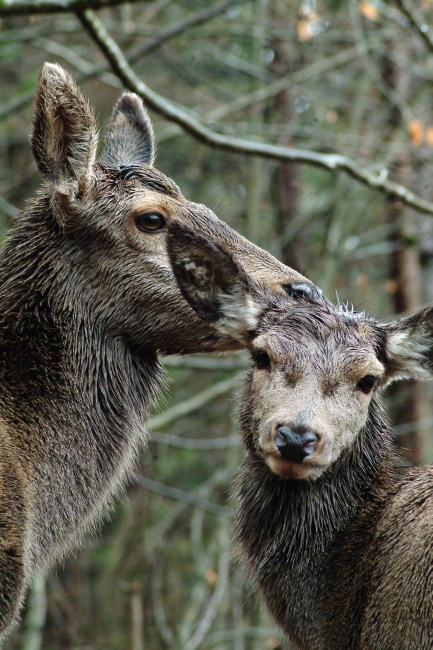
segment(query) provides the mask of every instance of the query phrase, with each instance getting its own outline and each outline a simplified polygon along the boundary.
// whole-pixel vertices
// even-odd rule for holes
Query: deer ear
[[[261,289],[238,265],[230,254],[216,242],[192,231],[184,222],[174,220],[169,224],[168,247],[172,268],[183,296],[201,319],[214,327],[222,334],[229,336],[247,344],[252,333],[257,329],[260,317],[266,306]]]
[[[35,100],[35,106],[31,136],[31,145],[36,163],[44,178],[60,193],[69,196],[85,191],[90,183],[92,166],[95,159],[98,140],[98,131],[95,116],[87,101],[69,74],[60,65],[45,63],[40,75]]]
[[[145,163],[152,166],[155,155],[155,145],[152,124],[140,98],[136,94],[126,93],[119,100],[115,106],[105,140],[105,146],[102,155],[102,160],[114,166],[127,166]]]
[[[410,378],[422,380],[433,379],[433,308],[427,308],[409,317],[402,318],[382,327],[384,336],[381,359],[385,365],[387,382]]]

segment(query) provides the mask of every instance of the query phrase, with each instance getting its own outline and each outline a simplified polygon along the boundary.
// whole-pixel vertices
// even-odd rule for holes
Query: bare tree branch
[[[257,103],[262,102],[291,87],[295,84],[305,82],[318,77],[328,71],[340,66],[344,66],[358,57],[358,51],[356,47],[351,47],[332,56],[317,60],[313,64],[307,65],[299,70],[295,71],[288,77],[284,77],[258,89],[240,96],[228,103],[211,110],[206,116],[206,120],[210,122],[221,119],[234,112],[243,110]]]
[[[396,0],[397,4],[401,10],[407,17],[412,25],[417,29],[420,35],[430,50],[433,50],[433,36],[431,28],[426,22],[422,15],[418,11],[409,0]]]
[[[100,9],[125,4],[125,0],[31,0],[28,2],[9,0],[0,0],[0,17],[31,15],[32,14],[61,13],[87,9]],[[128,4],[134,3],[141,0],[128,0]]]
[[[410,107],[398,94],[394,89],[387,84],[378,70],[370,57],[366,41],[362,22],[360,19],[357,0],[351,0],[350,4],[352,19],[352,23],[360,60],[361,60],[368,75],[379,91],[391,104],[397,108],[406,122],[408,122],[414,117]]]
[[[228,436],[220,438],[202,439],[191,439],[169,434],[152,433],[152,441],[158,443],[177,448],[181,448],[193,450],[217,450],[240,446],[241,440],[239,436]]]
[[[211,8],[198,13],[185,20],[175,24],[162,31],[158,36],[139,47],[134,49],[126,55],[126,60],[132,63],[143,56],[154,51],[171,38],[194,26],[200,25],[225,12],[229,7],[247,0],[227,0]],[[82,74],[77,76],[76,81],[80,83],[94,77],[102,75],[102,80],[109,85],[119,88],[118,78],[107,72],[110,66],[106,64],[99,66],[93,66],[89,64],[66,47],[39,37],[35,41],[35,46],[42,46],[56,56],[61,56],[74,65]],[[34,96],[34,91],[11,98],[5,105],[0,106],[0,119],[4,118],[32,101]],[[73,57],[72,61],[68,56],[67,50]],[[0,17],[2,6],[0,1]]]
[[[193,27],[200,25],[225,12],[232,6],[247,1],[245,0],[225,0],[225,1],[211,8],[198,13],[185,20],[170,26],[153,39],[138,47],[133,49],[124,56],[130,64],[131,63],[161,47],[165,42],[172,38]],[[69,48],[47,39],[38,38],[33,42],[37,45],[41,45],[53,54],[63,57],[77,68],[81,72],[85,75],[87,80],[91,76],[102,75],[102,80],[113,86],[119,86],[119,82],[118,77],[106,72],[109,68],[108,64],[96,67],[84,60]],[[78,81],[83,80],[79,78]]]
[[[140,581],[135,580],[132,585],[131,606],[131,632],[132,650],[144,650],[145,646],[143,636],[143,617],[142,587]]]
[[[187,19],[165,29],[156,37],[142,46],[131,52],[127,59],[133,61],[159,47],[169,39],[194,26],[200,25],[208,21],[214,17],[223,13],[232,6],[247,1],[245,0],[225,0],[225,1],[209,9],[204,10],[194,15]]]
[[[184,646],[184,650],[196,650],[200,645],[210,628],[216,616],[218,608],[223,598],[227,586],[229,567],[229,553],[228,532],[226,526],[223,525],[220,532],[220,552],[218,572],[218,580],[217,585],[206,607],[193,635]]]
[[[45,574],[40,570],[33,578],[29,599],[28,611],[26,619],[26,629],[23,641],[23,650],[40,650],[42,644],[43,630],[45,625],[45,621],[47,613],[47,604]]]
[[[161,359],[164,366],[170,367],[193,368],[211,370],[224,370],[245,369],[249,368],[248,358],[240,355],[232,356],[233,357],[228,356],[224,358],[216,358],[211,356],[193,355],[186,356],[174,355],[170,355]]]
[[[147,489],[174,500],[182,502],[192,506],[220,516],[227,516],[229,513],[229,509],[223,506],[221,506],[201,497],[192,494],[176,488],[174,488],[164,485],[149,478],[138,475],[134,475],[134,481],[135,483]]]
[[[222,135],[209,128],[183,108],[177,106],[151,89],[134,73],[117,44],[110,36],[102,23],[90,9],[76,13],[91,37],[107,58],[114,73],[117,74],[127,88],[141,96],[150,108],[180,126],[194,137],[207,145],[233,152],[278,160],[291,161],[313,165],[333,171],[344,171],[357,180],[390,196],[396,197],[417,210],[433,215],[433,203],[423,199],[407,188],[387,179],[388,172],[384,167],[379,173],[368,169],[348,157],[338,154],[324,154],[317,152],[291,148]]]
[[[160,428],[166,425],[176,419],[196,410],[212,400],[234,389],[239,385],[239,381],[245,374],[241,372],[228,379],[216,383],[187,400],[175,405],[168,410],[161,414],[151,418],[148,423],[150,430]]]
[[[2,212],[8,216],[8,217],[13,218],[19,213],[19,209],[15,206],[9,202],[2,196],[0,194],[0,212]]]

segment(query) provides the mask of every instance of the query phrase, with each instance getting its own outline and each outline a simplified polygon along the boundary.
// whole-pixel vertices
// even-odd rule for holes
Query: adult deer
[[[359,314],[321,304],[271,310],[256,324],[257,333],[250,346],[254,367],[247,377],[240,400],[239,417],[247,455],[239,473],[236,535],[245,563],[264,596],[270,612],[298,650],[431,650],[433,646],[433,466],[421,467],[404,472],[396,469],[398,460],[392,444],[392,434],[382,413],[379,389],[400,378],[432,379],[433,375],[433,308],[385,325]],[[215,291],[226,291],[231,281],[221,275]],[[182,289],[187,298],[190,282]],[[179,282],[184,285],[184,276],[179,272]],[[173,260],[179,254],[174,244]],[[239,332],[240,321],[232,330]]]
[[[153,167],[154,147],[151,124],[138,96],[125,94],[115,107],[101,160],[95,160],[98,137],[95,115],[69,75],[59,66],[45,64],[37,88],[31,143],[36,163],[46,182],[41,193],[17,219],[0,256],[0,630],[7,630],[17,614],[27,585],[36,568],[46,568],[81,538],[129,476],[139,448],[146,438],[143,424],[150,404],[160,389],[163,374],[156,354],[236,349],[245,345],[244,330],[253,327],[255,314],[270,301],[293,303],[293,295],[315,291],[311,283],[238,235],[203,206],[187,201],[173,182]],[[243,305],[244,328],[235,335],[222,333],[213,327],[226,308],[216,297],[207,325],[198,319],[178,290],[167,255],[167,233],[173,225],[199,234],[214,251],[222,251],[237,272],[238,296]],[[248,304],[242,297],[251,283],[252,291]]]

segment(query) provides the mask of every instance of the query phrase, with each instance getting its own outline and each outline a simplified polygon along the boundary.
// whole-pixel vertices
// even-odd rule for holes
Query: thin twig
[[[249,93],[240,96],[228,103],[211,110],[206,116],[206,121],[210,122],[219,120],[236,111],[242,111],[251,106],[264,101],[273,97],[280,92],[288,89],[299,83],[303,83],[319,77],[326,72],[335,68],[346,65],[358,57],[358,51],[356,47],[352,47],[342,52],[339,52],[335,55],[318,60],[313,63],[293,72],[289,77],[284,77]]]
[[[396,0],[402,12],[406,15],[410,22],[418,31],[421,37],[430,49],[433,50],[433,39],[432,30],[423,17],[409,0]]]
[[[241,72],[247,75],[260,80],[265,81],[269,80],[272,76],[267,70],[260,66],[235,55],[212,43],[205,41],[202,46],[203,52],[208,53],[213,58],[222,63],[229,68],[233,69],[237,72]]]
[[[227,584],[228,579],[229,561],[229,549],[228,534],[226,526],[222,526],[220,536],[220,552],[218,572],[218,580],[217,585],[206,607],[193,635],[184,646],[184,650],[195,650],[199,647],[209,630],[216,616],[218,608],[223,598]]]
[[[133,62],[142,56],[151,52],[159,47],[169,39],[183,32],[192,27],[200,25],[223,13],[232,6],[248,0],[225,0],[225,1],[209,9],[206,9],[182,21],[163,30],[160,34],[150,41],[141,46],[130,53],[128,60]]]
[[[47,611],[46,585],[45,576],[41,570],[34,576],[29,598],[28,609],[26,620],[26,628],[22,646],[23,650],[40,650],[42,643],[43,633]]]
[[[407,188],[387,179],[388,172],[385,168],[378,173],[366,168],[348,157],[338,154],[324,154],[317,152],[291,148],[222,135],[209,128],[183,108],[174,104],[148,87],[133,71],[117,44],[110,36],[102,23],[91,10],[76,12],[82,23],[108,60],[114,73],[119,77],[127,88],[141,96],[148,106],[169,120],[176,123],[197,139],[210,146],[234,152],[277,160],[290,161],[317,166],[333,171],[343,171],[364,184],[401,200],[406,204],[428,214],[433,215],[433,203],[423,199]]]
[[[27,2],[8,0],[0,0],[0,17],[29,15],[38,14],[73,12],[82,9],[100,9],[125,4],[125,0],[31,0]],[[141,0],[128,0],[128,3],[134,3]]]
[[[352,23],[360,60],[361,60],[368,75],[379,91],[401,114],[403,119],[408,122],[414,117],[410,107],[398,94],[394,89],[387,84],[377,69],[370,57],[362,23],[360,19],[357,0],[351,0],[350,4],[352,17]]]
[[[224,13],[229,7],[247,0],[226,0],[226,1],[196,14],[185,20],[170,26],[163,30],[155,38],[126,54],[126,60],[132,63],[144,56],[154,51],[172,38],[192,27],[204,24],[213,18]],[[101,75],[103,81],[109,85],[119,87],[118,78],[106,72],[111,68],[107,63],[99,66],[92,66],[74,53],[72,61],[67,55],[67,51],[71,49],[42,39],[38,37],[35,42],[36,47],[41,45],[48,51],[64,58],[71,63],[82,73],[75,78],[80,83]],[[11,98],[7,103],[0,107],[0,120],[31,102],[34,96],[34,91]],[[0,0],[0,10],[2,5]]]
[[[172,447],[193,450],[217,450],[226,449],[239,446],[241,441],[240,436],[235,436],[207,439],[191,439],[169,434],[160,434],[152,432],[152,441],[157,443],[166,445]]]
[[[167,367],[194,368],[196,369],[217,370],[247,369],[250,365],[248,362],[248,357],[245,358],[241,356],[221,358],[217,358],[210,356],[196,356],[192,355],[186,356],[170,355],[161,359],[163,364],[163,365]]]
[[[19,209],[8,201],[2,196],[0,194],[0,212],[2,212],[8,216],[8,217],[13,218],[19,213]]]
[[[132,650],[144,650],[145,647],[143,637],[143,602],[142,587],[140,581],[134,581],[132,585],[131,606],[131,640]]]
[[[398,425],[393,428],[393,434],[397,437],[411,433],[415,431],[430,429],[433,427],[433,417],[430,417]]]
[[[240,379],[245,375],[241,372],[228,379],[216,383],[190,398],[173,406],[168,410],[159,415],[153,417],[149,420],[148,425],[150,430],[159,429],[165,426],[171,422],[200,408],[212,400],[236,388],[239,384]]]
[[[162,484],[149,478],[138,475],[134,475],[134,481],[135,483],[151,491],[174,500],[185,503],[196,508],[202,509],[210,513],[220,516],[227,516],[230,511],[227,507],[221,506],[201,497],[192,494],[179,489],[170,487]]]

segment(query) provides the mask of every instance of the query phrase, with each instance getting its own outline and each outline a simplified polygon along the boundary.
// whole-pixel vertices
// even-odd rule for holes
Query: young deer
[[[273,309],[264,316],[250,345],[254,368],[247,377],[240,400],[239,417],[247,454],[238,478],[236,537],[251,575],[262,592],[272,615],[298,650],[431,650],[433,646],[433,466],[421,467],[404,472],[396,469],[397,460],[390,431],[382,411],[379,389],[401,378],[429,379],[433,377],[433,308],[385,325],[361,315],[324,305],[299,304],[295,309]],[[226,291],[229,285],[220,276],[216,291]],[[185,285],[185,277],[178,271],[180,285]],[[238,322],[232,330],[237,332],[242,325]]]
[[[230,229],[203,206],[187,201],[173,182],[153,167],[154,147],[151,124],[138,96],[125,94],[115,107],[101,160],[95,161],[98,139],[95,115],[69,75],[57,65],[44,65],[37,90],[31,142],[35,160],[46,182],[41,193],[18,217],[0,257],[0,631],[6,631],[15,617],[34,569],[49,566],[88,531],[129,476],[139,447],[146,439],[143,423],[150,405],[160,389],[163,376],[156,354],[236,349],[245,345],[245,331],[269,302],[293,303],[293,296],[314,292],[314,286]],[[171,228],[196,233],[236,265],[244,327],[237,334],[223,333],[214,328],[225,308],[216,300],[207,324],[198,318],[179,292],[167,254],[167,237]]]

